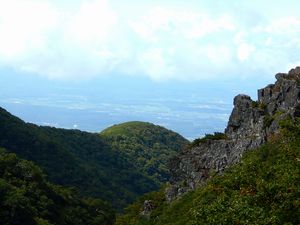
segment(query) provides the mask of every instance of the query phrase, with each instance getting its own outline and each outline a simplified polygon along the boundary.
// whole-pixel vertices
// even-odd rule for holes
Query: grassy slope
[[[243,156],[241,163],[231,167],[222,175],[216,176],[205,185],[175,201],[170,204],[166,203],[163,191],[146,195],[142,197],[139,201],[127,208],[127,213],[123,216],[117,219],[117,225],[125,224],[136,225],[134,224],[147,225],[168,225],[233,224],[300,224],[300,122],[294,125],[290,122],[286,122],[279,136],[273,137],[273,141],[258,149],[250,151]],[[150,220],[139,216],[142,204],[145,199],[152,199],[157,208],[152,213]]]

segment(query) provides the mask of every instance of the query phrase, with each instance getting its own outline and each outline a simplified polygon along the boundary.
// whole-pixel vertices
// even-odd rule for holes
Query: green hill
[[[180,198],[170,203],[166,202],[164,190],[158,192],[147,194],[126,209],[126,214],[118,218],[116,224],[121,225],[129,224],[132,225],[197,225],[204,224],[209,225],[230,224],[291,224],[300,224],[300,122],[294,123],[290,120],[282,121],[280,135],[273,136],[270,142],[255,150],[245,153],[240,163],[229,168],[221,175],[216,175],[208,182],[203,186],[195,190],[184,195]],[[144,200],[151,200],[153,208],[150,215],[146,216],[141,216]]]
[[[20,157],[34,162],[44,170],[50,181],[56,184],[68,186],[76,188],[82,196],[90,196],[100,198],[109,202],[119,210],[142,194],[159,188],[158,180],[153,179],[152,174],[145,172],[144,168],[139,168],[140,164],[135,162],[138,158],[139,152],[136,158],[128,158],[126,154],[119,154],[124,151],[118,148],[118,144],[113,137],[109,142],[107,136],[74,130],[58,129],[50,127],[43,127],[28,123],[23,121],[0,108],[0,147],[6,148],[15,153]],[[152,125],[158,135],[165,132],[167,129],[160,128],[163,132],[159,131],[158,127]],[[157,150],[155,157],[161,157],[160,153]],[[165,165],[155,164],[159,167],[165,167]],[[163,173],[162,177],[166,177]],[[173,146],[177,145],[172,143]]]
[[[63,225],[97,225],[95,224],[112,225],[115,219],[113,210],[107,204],[100,200],[91,198],[87,199],[80,198],[75,192],[69,189],[49,183],[39,167],[28,161],[20,159],[13,153],[9,153],[3,149],[0,149],[0,220],[1,225],[52,225],[56,224]]]
[[[119,151],[137,167],[144,173],[149,175],[157,184],[161,184],[169,179],[169,172],[167,166],[168,160],[188,144],[188,141],[178,134],[165,128],[150,123],[134,121],[112,126],[106,129],[99,134],[106,139],[109,144],[117,151]]]

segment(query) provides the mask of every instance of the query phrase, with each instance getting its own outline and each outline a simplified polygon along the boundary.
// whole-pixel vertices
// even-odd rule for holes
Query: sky
[[[299,1],[293,0],[278,1],[258,0],[251,1],[235,0],[229,1],[217,0],[213,1],[193,0],[188,1],[182,0],[147,1],[125,0],[0,0],[0,67],[12,68],[21,73],[31,73],[51,79],[65,80],[91,79],[98,77],[119,74],[126,76],[144,76],[158,82],[173,80],[202,80],[223,78],[228,79],[254,76],[273,76],[275,72],[285,71],[300,63],[299,55],[300,43],[299,35],[300,27]]]
[[[300,64],[300,2],[296,0],[275,1],[263,0],[213,0],[150,0],[0,0],[0,104],[27,121],[43,124],[56,124],[60,127],[70,128],[75,127],[94,131],[124,120],[145,120],[164,125],[190,137],[196,137],[198,133],[224,129],[232,108],[232,98],[240,92],[248,94],[255,98],[256,90],[274,81],[274,75],[279,72],[285,72]],[[95,113],[99,111],[103,112],[101,126],[90,128],[87,123],[97,124],[99,117],[94,113],[91,120],[75,121],[78,116],[84,117],[85,110]],[[74,108],[75,104],[77,111],[62,118],[63,112],[54,107]],[[183,124],[195,124],[193,133],[188,132],[189,126]],[[45,112],[37,118],[37,114],[41,111]],[[53,107],[47,113],[46,107]],[[212,125],[207,125],[207,121],[212,121]]]

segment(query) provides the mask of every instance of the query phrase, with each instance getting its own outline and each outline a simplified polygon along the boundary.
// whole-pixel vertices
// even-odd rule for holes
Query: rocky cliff
[[[172,185],[166,190],[167,199],[171,200],[190,190],[194,189],[208,179],[212,174],[221,173],[226,167],[238,162],[245,151],[255,148],[265,143],[271,137],[279,131],[279,121],[288,117],[295,119],[295,117],[300,116],[300,67],[291,70],[287,73],[280,73],[276,74],[277,81],[258,91],[258,101],[253,101],[248,95],[239,95],[234,98],[234,107],[225,130],[225,138],[221,140],[207,140],[200,142],[197,146],[184,150],[170,161],[169,166],[171,174],[170,184]]]

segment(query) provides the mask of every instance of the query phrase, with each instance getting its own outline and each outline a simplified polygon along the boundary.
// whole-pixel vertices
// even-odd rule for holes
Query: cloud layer
[[[28,72],[54,79],[64,79],[68,80],[87,79],[99,76],[118,74],[137,76],[146,76],[157,81],[174,79],[179,80],[190,80],[213,79],[223,77],[227,79],[251,76],[255,73],[272,75],[279,71],[284,71],[300,62],[299,52],[300,48],[300,14],[291,12],[300,5],[297,1],[287,1],[272,5],[270,1],[257,2],[247,5],[246,1],[225,6],[218,3],[206,3],[209,1],[190,1],[189,4],[179,0],[167,1],[163,4],[154,2],[150,3],[143,3],[132,0],[124,1],[89,0],[65,1],[35,0],[0,0],[0,66],[11,67],[18,71]]]

